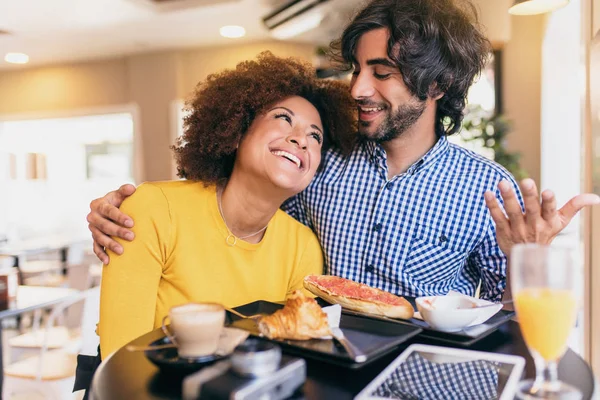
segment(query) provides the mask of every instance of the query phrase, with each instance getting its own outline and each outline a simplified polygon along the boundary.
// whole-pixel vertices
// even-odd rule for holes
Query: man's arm
[[[134,240],[134,233],[126,228],[132,228],[134,224],[133,220],[127,215],[120,211],[119,208],[124,200],[135,192],[136,188],[133,185],[127,184],[121,186],[118,190],[110,192],[103,197],[93,200],[90,205],[90,212],[87,216],[88,226],[94,240],[93,249],[97,257],[105,264],[109,263],[109,257],[105,249],[109,249],[120,256],[123,252],[123,247],[110,236],[114,236],[129,241]]]
[[[491,223],[486,232],[484,239],[478,246],[476,250],[470,254],[468,261],[470,270],[479,271],[481,282],[479,297],[483,299],[496,302],[501,301],[508,288],[507,279],[507,259],[498,246],[495,236],[495,229]]]
[[[474,263],[474,268],[479,270],[481,278],[481,284],[480,297],[487,300],[493,301],[508,300],[507,296],[510,292],[510,283],[508,279],[508,255],[512,244],[507,247],[502,240],[506,239],[497,231],[497,227],[492,219],[487,225],[484,238],[475,250],[470,257],[470,262]],[[502,180],[499,184],[497,190],[492,195],[498,205],[502,204],[504,200],[503,194],[510,194],[511,207],[522,215],[524,211],[525,207],[524,201],[516,181],[509,176],[506,180]]]

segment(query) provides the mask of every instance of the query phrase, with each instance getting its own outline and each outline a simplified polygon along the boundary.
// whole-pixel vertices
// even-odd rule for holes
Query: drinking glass
[[[522,335],[535,363],[536,377],[519,383],[517,397],[523,399],[579,399],[583,396],[577,389],[559,380],[557,370],[558,362],[566,350],[568,337],[575,323],[578,306],[574,288],[576,274],[572,250],[565,248],[532,244],[521,244],[513,246],[510,262],[510,274],[511,288]]]

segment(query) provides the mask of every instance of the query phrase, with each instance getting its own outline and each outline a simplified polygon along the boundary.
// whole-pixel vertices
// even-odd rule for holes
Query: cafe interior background
[[[176,178],[169,146],[182,131],[183,102],[195,85],[208,75],[268,49],[277,55],[299,57],[314,63],[323,79],[348,79],[332,71],[322,51],[364,1],[356,0],[327,0],[270,30],[281,16],[314,1],[264,0],[104,0],[95,2],[74,0],[0,2],[0,255],[2,247],[58,241],[82,253],[77,262],[89,265],[88,281],[97,283],[101,268],[93,256],[85,218],[91,200],[122,184]],[[517,16],[508,13],[512,0],[476,0],[482,23],[495,49],[488,66],[471,91],[464,130],[452,140],[505,164],[517,177],[530,176],[543,188],[553,188],[561,205],[577,192],[600,191],[600,0],[572,0],[565,8],[541,15]],[[591,289],[600,286],[600,209],[584,210],[556,241],[580,249],[577,270],[583,306],[570,345],[600,371],[600,291]],[[49,250],[19,260],[23,267],[35,264],[25,280],[38,285],[68,285],[51,277],[61,254]],[[26,314],[18,319],[4,319],[3,357],[5,367],[20,357],[11,350],[10,338],[27,329],[36,317]],[[13,264],[6,258],[0,260],[5,269]],[[494,132],[482,140],[481,132]]]

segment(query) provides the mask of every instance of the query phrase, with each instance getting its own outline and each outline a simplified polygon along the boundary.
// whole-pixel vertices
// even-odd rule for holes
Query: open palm
[[[498,186],[504,203],[504,213],[501,206],[493,193],[489,191],[485,193],[486,204],[496,224],[498,244],[505,255],[509,256],[513,245],[520,243],[533,243],[548,244],[569,224],[572,219],[583,207],[600,204],[600,197],[594,194],[581,194],[572,198],[560,209],[556,210],[556,200],[553,192],[548,190],[544,191],[541,196],[541,204],[539,199],[538,190],[535,183],[532,179],[524,179],[520,184],[526,211],[524,213],[509,182],[505,181],[500,182]]]

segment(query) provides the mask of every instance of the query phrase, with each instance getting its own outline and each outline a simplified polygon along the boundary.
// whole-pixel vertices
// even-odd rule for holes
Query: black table
[[[181,382],[161,376],[155,366],[148,361],[142,352],[130,352],[122,348],[109,357],[97,370],[92,386],[92,400],[147,399],[154,400],[181,399]],[[417,337],[407,342],[390,354],[358,370],[352,370],[306,359],[308,378],[303,389],[303,396],[307,399],[351,399],[373,379],[399,354],[409,345],[415,343],[446,345],[442,343]],[[492,334],[467,348],[474,350],[489,351],[502,354],[520,355],[526,358],[525,376],[535,377],[534,363],[525,346],[517,322],[509,321]],[[590,368],[581,357],[569,349],[559,364],[559,378],[581,390],[586,400],[592,397],[594,390],[594,378]],[[136,345],[145,345],[165,335],[158,329],[130,342]]]

